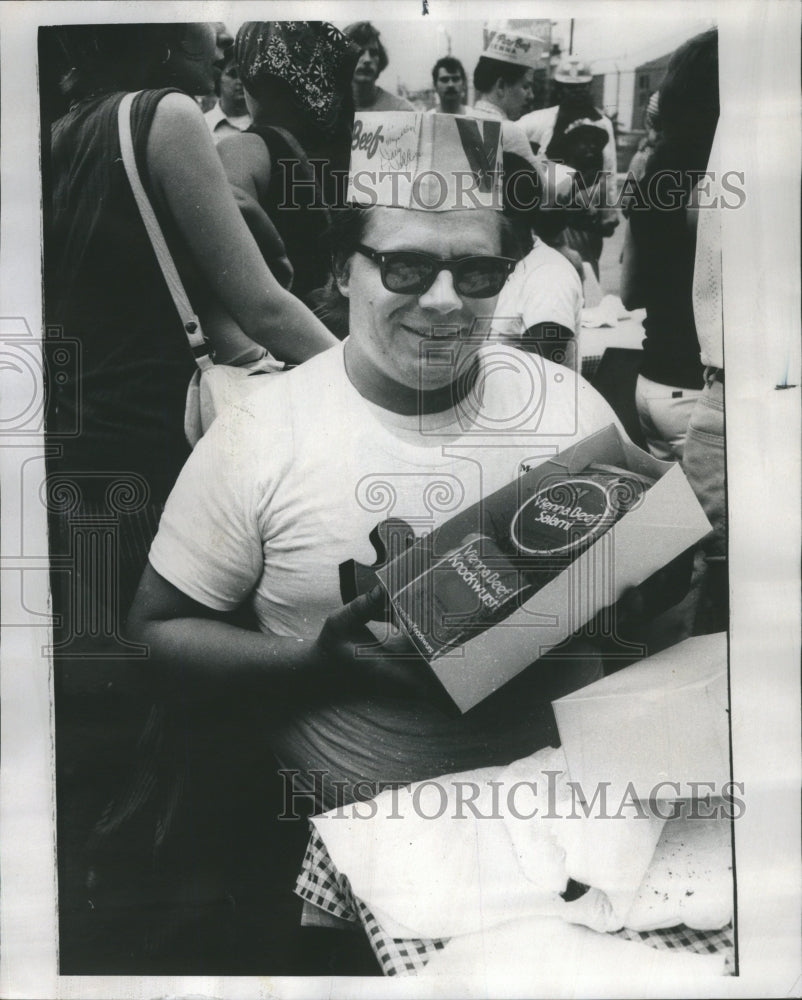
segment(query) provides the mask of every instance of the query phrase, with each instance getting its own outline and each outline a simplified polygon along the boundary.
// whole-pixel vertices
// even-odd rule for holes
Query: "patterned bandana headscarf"
[[[239,30],[236,41],[236,57],[241,78],[246,88],[257,88],[261,78],[271,77],[284,81],[292,91],[297,105],[312,117],[318,126],[326,132],[336,127],[342,102],[350,90],[352,76],[360,50],[332,25],[326,22],[276,21],[271,22],[246,22]]]

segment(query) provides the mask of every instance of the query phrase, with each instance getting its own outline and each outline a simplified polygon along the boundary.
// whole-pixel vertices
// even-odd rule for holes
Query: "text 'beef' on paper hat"
[[[472,117],[412,112],[357,112],[354,122],[347,200],[358,205],[445,211],[459,209],[486,208],[502,210],[502,121],[492,119],[476,119]]]
[[[509,30],[492,30],[487,33],[487,40],[485,49],[481,55],[486,58],[533,68],[543,67],[546,54],[545,40]]]

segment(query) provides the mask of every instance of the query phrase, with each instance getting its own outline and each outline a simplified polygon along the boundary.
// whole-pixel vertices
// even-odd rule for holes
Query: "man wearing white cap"
[[[536,151],[543,155],[549,156],[549,147],[553,139],[560,139],[569,125],[580,119],[587,118],[596,119],[600,112],[594,107],[590,93],[592,73],[589,65],[577,56],[568,56],[561,62],[554,74],[554,81],[557,85],[558,104],[526,114],[519,121],[519,125]],[[599,122],[608,133],[609,139],[603,150],[603,170],[608,179],[608,192],[614,197],[617,167],[616,158],[615,135],[612,122],[602,113]]]
[[[476,96],[472,112],[475,117],[496,119],[504,122],[503,133],[505,151],[514,153],[534,164],[534,157],[527,135],[515,123],[531,105],[534,70],[540,63],[542,56],[542,43],[533,37],[520,35],[512,32],[494,31],[489,33],[486,47],[474,70],[473,80]]]
[[[357,204],[339,214],[333,244],[333,276],[349,307],[349,339],[288,374],[270,378],[248,398],[219,416],[186,464],[166,507],[128,625],[180,692],[241,690],[257,714],[265,744],[284,768],[315,790],[318,807],[353,797],[360,781],[373,787],[514,760],[556,739],[549,702],[557,686],[578,686],[598,676],[599,662],[586,640],[574,639],[572,659],[538,663],[463,717],[447,711],[427,666],[419,659],[399,658],[399,637],[377,643],[363,626],[383,605],[374,593],[351,600],[342,570],[352,562],[372,565],[377,525],[404,522],[419,536],[519,475],[523,463],[537,463],[617,419],[607,403],[572,371],[486,339],[498,294],[523,249],[514,225],[502,210],[500,122],[444,115],[356,113],[348,198]],[[232,615],[246,602],[258,619],[259,631],[245,630]]]

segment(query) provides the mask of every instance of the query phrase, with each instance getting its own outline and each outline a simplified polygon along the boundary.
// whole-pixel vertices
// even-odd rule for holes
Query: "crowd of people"
[[[376,83],[389,59],[379,32],[367,21],[339,29],[324,22],[247,22],[233,39],[221,24],[79,26],[47,30],[45,41],[62,82],[48,143],[45,280],[46,320],[82,345],[73,379],[49,386],[50,494],[65,482],[80,483],[77,500],[51,509],[51,551],[69,551],[77,526],[103,522],[114,486],[124,481],[140,499],[118,516],[115,587],[99,588],[91,559],[52,579],[63,644],[114,685],[127,676],[146,729],[110,782],[102,814],[75,818],[65,803],[74,783],[66,750],[59,761],[59,809],[78,829],[63,830],[62,891],[80,902],[61,906],[63,971],[86,971],[87,953],[108,930],[73,930],[90,913],[117,914],[118,940],[95,971],[198,971],[228,955],[232,971],[285,972],[366,971],[366,954],[298,938],[291,883],[303,852],[305,824],[276,825],[278,770],[295,775],[312,811],[335,804],[312,780],[322,770],[347,801],[360,781],[402,783],[474,767],[508,763],[557,740],[550,699],[603,676],[605,650],[589,634],[579,633],[464,716],[450,712],[428,670],[395,636],[377,644],[367,626],[387,616],[375,590],[344,603],[341,566],[376,561],[372,538],[378,522],[396,517],[430,530],[433,483],[458,482],[451,514],[514,479],[524,463],[542,460],[620,418],[580,373],[579,338],[587,268],[596,273],[604,239],[618,226],[615,138],[609,119],[590,100],[588,68],[577,58],[560,65],[554,106],[531,111],[536,45],[491,35],[473,73],[474,103],[467,106],[467,74],[459,59],[444,56],[432,69],[436,116],[474,118],[484,148],[477,189],[501,193],[497,205],[473,200],[441,212],[347,189],[355,119],[377,131],[414,106]],[[654,148],[641,177],[680,170],[684,198],[667,214],[642,193],[628,212],[624,302],[647,310],[638,407],[648,447],[657,458],[683,462],[717,531],[689,574],[685,563],[649,591],[620,629],[635,635],[704,578],[704,613],[693,603],[685,632],[726,627],[723,444],[721,428],[721,319],[715,305],[716,234],[692,212],[693,179],[708,164],[718,113],[715,31],[678,50],[660,93]],[[199,357],[239,368],[275,362],[191,449],[185,434],[187,388]],[[206,344],[191,348],[176,306],[122,160],[120,107],[128,93],[134,162]],[[430,161],[450,185],[455,166],[435,139]],[[76,636],[77,607],[90,609],[101,626]],[[216,917],[201,931],[205,904]]]

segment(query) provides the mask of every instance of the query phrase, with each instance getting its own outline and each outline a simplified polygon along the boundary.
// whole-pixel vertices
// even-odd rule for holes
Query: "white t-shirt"
[[[156,571],[187,595],[214,610],[233,610],[250,596],[261,630],[285,636],[316,637],[327,615],[342,605],[338,567],[350,558],[371,566],[377,557],[368,535],[385,518],[404,518],[419,536],[520,474],[522,464],[542,461],[617,419],[605,400],[573,372],[501,344],[482,348],[482,369],[473,390],[458,408],[424,419],[393,414],[363,399],[347,378],[340,344],[287,374],[266,379],[265,388],[220,416],[190,456],[167,503],[149,558]],[[453,719],[426,703],[383,696],[345,697],[339,702],[297,711],[269,733],[271,745],[285,767],[322,768],[338,778],[403,781],[515,759],[553,737],[541,731],[544,706],[511,691],[514,681],[468,715]]]
[[[580,334],[582,302],[582,283],[577,272],[565,256],[536,238],[532,250],[519,262],[499,295],[494,318],[494,328],[503,336],[512,336],[517,330],[521,333],[540,323],[555,323],[567,328],[576,336]]]

